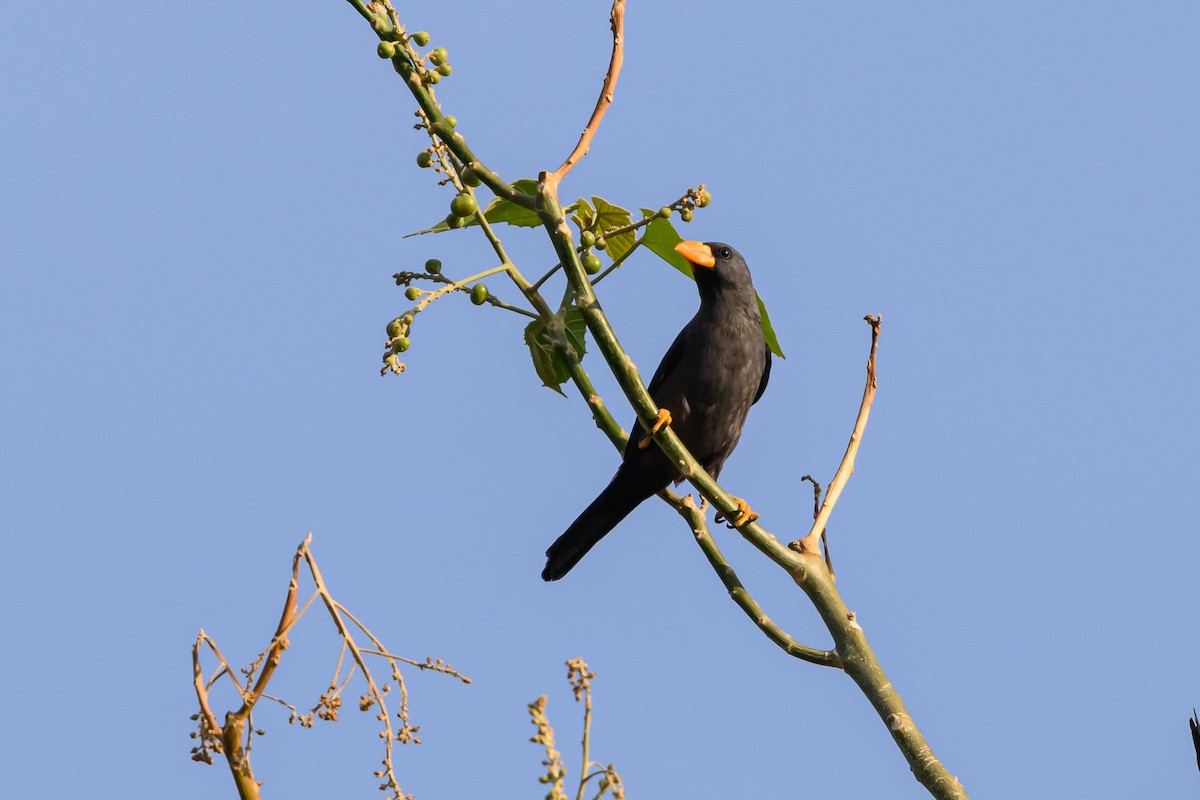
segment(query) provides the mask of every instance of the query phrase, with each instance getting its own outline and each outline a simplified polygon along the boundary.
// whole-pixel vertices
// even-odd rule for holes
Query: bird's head
[[[748,266],[743,258],[732,246],[719,242],[682,241],[674,248],[691,264],[694,277],[702,299],[732,290],[739,293],[748,293],[751,298],[755,296]]]

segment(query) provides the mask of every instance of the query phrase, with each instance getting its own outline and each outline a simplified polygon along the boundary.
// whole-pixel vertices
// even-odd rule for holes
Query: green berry
[[[431,153],[427,151],[422,151],[417,155],[416,162],[419,167],[423,168],[427,168],[432,165],[433,157]]]
[[[396,53],[396,47],[394,43],[390,41],[381,41],[377,47],[377,53],[380,58],[386,59],[390,59],[394,57]]]
[[[468,224],[468,219],[465,217],[461,217],[451,213],[444,219],[449,228],[454,229],[462,228]]]
[[[430,62],[435,66],[438,66],[444,63],[448,57],[448,51],[444,48],[440,47],[433,50],[427,57]]]
[[[414,316],[410,313],[405,313],[400,319],[403,324],[407,326],[411,326],[414,321]]]
[[[704,190],[696,201],[696,206],[702,208],[708,206],[711,202],[712,199],[710,191]]]
[[[401,336],[394,341],[392,347],[398,352],[406,352],[410,346],[409,338]]]
[[[681,220],[686,223],[690,223],[694,217],[694,212],[690,208],[686,208],[681,211],[680,216]]]
[[[425,262],[425,269],[427,273],[436,275],[441,273],[442,263],[439,259],[430,259]]]
[[[474,197],[469,194],[464,193],[455,196],[451,203],[451,211],[455,216],[464,217],[474,214],[478,207]]]
[[[595,248],[602,251],[606,249],[607,245],[605,238],[602,236],[597,236],[594,243]]]
[[[588,248],[594,245],[596,238],[595,234],[591,231],[585,230],[580,233],[580,241],[583,247]]]
[[[590,275],[598,273],[602,267],[602,263],[600,257],[592,253],[588,253],[582,257],[582,263],[586,273]]]
[[[388,323],[386,331],[389,339],[394,339],[402,333],[404,326],[403,320],[401,318],[397,318]]]
[[[408,300],[413,301],[417,300],[421,294],[421,290],[416,287],[410,286],[405,290],[405,296]]]
[[[475,171],[468,167],[469,168],[464,168],[461,174],[461,180],[465,185],[473,188],[481,185],[482,181],[481,179]]]
[[[429,43],[430,37],[429,33],[424,31],[420,31],[411,35],[411,39],[417,47],[424,47]]]
[[[671,217],[672,209],[668,206],[662,206],[658,211],[658,216],[664,219]]]
[[[447,115],[443,118],[448,127],[452,129],[457,126],[457,120],[455,116],[451,115]]]
[[[448,62],[442,64],[437,67],[437,73],[444,77],[450,76],[452,72],[452,66]]]
[[[476,305],[481,305],[485,303],[489,295],[487,287],[483,284],[477,284],[472,287],[470,296],[471,302]]]
[[[438,72],[434,71],[427,71],[425,74],[425,78],[429,84],[434,85],[440,82],[441,76]]]

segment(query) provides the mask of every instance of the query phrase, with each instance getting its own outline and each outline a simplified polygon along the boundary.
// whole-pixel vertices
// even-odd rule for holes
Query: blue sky
[[[410,305],[389,276],[436,256],[458,277],[492,265],[485,241],[470,231],[401,240],[442,217],[451,196],[416,166],[411,101],[348,3],[324,0],[290,5],[213,2],[186,8],[139,1],[65,9],[17,3],[0,14],[0,59],[5,87],[0,228],[0,522],[4,529],[5,755],[7,792],[16,798],[80,788],[95,795],[231,796],[227,771],[190,763],[190,644],[203,626],[238,664],[250,661],[274,629],[293,550],[307,532],[332,590],[400,653],[447,658],[475,684],[411,674],[412,708],[425,743],[400,753],[400,779],[419,798],[542,795],[525,704],[544,692],[571,765],[580,717],[563,680],[565,659],[582,654],[597,672],[593,755],[620,768],[633,797],[924,796],[875,714],[844,675],[789,660],[764,639],[727,597],[673,511],[642,507],[560,584],[541,583],[542,552],[611,476],[617,458],[580,401],[541,389],[521,344],[521,318],[451,297],[422,316],[402,378],[377,375],[386,322]],[[703,181],[715,197],[683,234],[735,244],[747,258],[786,352],[722,477],[781,538],[802,533],[810,499],[801,474],[832,475],[854,418],[868,340],[863,313],[883,314],[879,394],[855,475],[829,527],[841,589],[918,724],[973,796],[1194,797],[1199,779],[1185,720],[1200,699],[1195,494],[1200,427],[1195,415],[1200,349],[1191,328],[1200,289],[1199,7],[1192,3],[740,5],[703,2],[629,5],[625,72],[604,128],[561,192],[654,208]],[[563,160],[591,109],[609,55],[606,3],[402,4],[402,17],[449,49],[454,71],[438,94],[478,153],[506,178],[528,177]],[[379,753],[373,721],[348,712],[339,724],[302,732],[264,709],[255,760],[270,797],[370,796]],[[638,255],[602,286],[601,299],[634,361],[649,371],[697,303],[692,285],[650,255]],[[769,614],[806,643],[828,643],[816,615],[785,577],[731,533],[719,542]],[[327,624],[314,616],[295,638],[274,689],[300,705],[316,702],[337,657]],[[507,247],[528,275],[554,262],[537,231],[504,230]],[[602,394],[632,419],[594,360]]]

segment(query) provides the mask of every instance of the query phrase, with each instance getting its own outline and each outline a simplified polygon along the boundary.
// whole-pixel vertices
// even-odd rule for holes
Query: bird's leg
[[[734,496],[738,510],[737,514],[727,525],[727,527],[733,529],[758,519],[760,515],[753,511],[745,500]],[[720,523],[725,521],[725,517],[719,513],[715,518],[716,522]]]
[[[669,411],[664,408],[658,408],[656,419],[648,434],[641,439],[637,445],[639,449],[644,449],[650,445],[653,435],[658,433],[665,426],[671,424],[672,419]]]

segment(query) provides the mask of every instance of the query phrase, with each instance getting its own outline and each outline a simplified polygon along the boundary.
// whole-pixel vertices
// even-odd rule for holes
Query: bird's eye
[[[732,254],[728,248],[722,248],[719,255],[723,258],[730,258]]]

